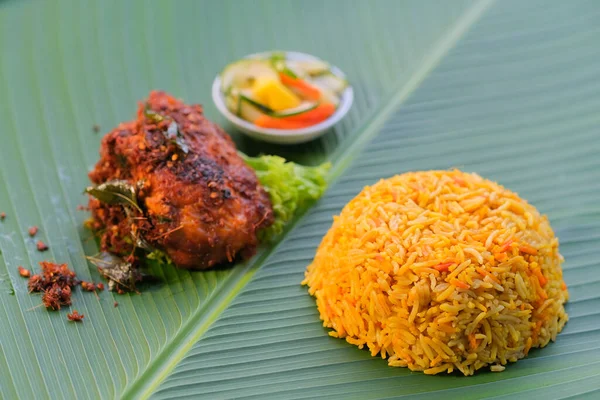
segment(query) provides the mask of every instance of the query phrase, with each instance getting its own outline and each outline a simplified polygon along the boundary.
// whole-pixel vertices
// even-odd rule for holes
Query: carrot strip
[[[306,121],[310,121],[314,123],[322,122],[328,118],[334,113],[336,109],[335,105],[328,103],[322,103],[318,105],[318,106],[311,110],[300,114],[281,118],[290,121],[297,121],[301,122]]]
[[[468,335],[469,341],[469,343],[471,350],[475,350],[477,347],[477,341],[474,334],[473,335],[472,333]]]
[[[279,72],[279,76],[283,84],[290,87],[294,88],[301,92],[307,99],[316,101],[320,99],[321,93],[318,88],[311,85],[307,82],[301,79],[292,77],[284,73]]]
[[[446,263],[441,263],[433,267],[436,270],[441,272],[448,271],[448,270],[451,265],[455,264],[455,262],[444,262]]]
[[[455,286],[459,288],[465,289],[469,289],[470,287],[471,286],[466,283],[456,279],[453,279],[450,283]]]
[[[536,249],[529,245],[525,244],[524,244],[520,246],[519,245],[519,250],[524,253],[532,255],[537,255],[538,252],[537,249]]]
[[[541,286],[545,286],[546,285],[548,281],[546,277],[544,277],[540,269],[538,268],[537,268],[533,271],[539,282]]]
[[[488,276],[495,282],[499,284],[501,284],[500,283],[497,277],[480,267],[476,267],[475,269],[479,274],[483,276],[483,277]]]
[[[567,288],[567,286],[565,282],[563,281],[561,284],[561,288],[562,290],[566,290]]]
[[[318,123],[310,120],[304,121],[292,121],[285,118],[277,118],[265,115],[264,115],[257,118],[254,122],[254,124],[260,127],[266,128],[279,129],[298,129],[308,127]]]
[[[502,245],[499,251],[502,252],[504,252],[508,250],[514,241],[515,240],[512,239],[508,240],[504,243]]]

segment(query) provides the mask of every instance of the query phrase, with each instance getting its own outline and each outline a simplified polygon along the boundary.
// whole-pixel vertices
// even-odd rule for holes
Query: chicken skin
[[[188,269],[203,269],[253,255],[258,244],[257,232],[273,223],[273,211],[267,194],[258,181],[254,172],[238,155],[233,141],[220,127],[205,119],[201,105],[187,105],[163,92],[153,90],[145,103],[139,106],[136,120],[121,124],[102,139],[101,158],[89,175],[92,182],[99,184],[115,180],[126,181],[135,188],[139,208],[127,210],[123,205],[106,204],[91,196],[89,205],[93,219],[93,228],[100,234],[102,250],[125,256],[133,253],[139,242],[164,251],[177,267]]]

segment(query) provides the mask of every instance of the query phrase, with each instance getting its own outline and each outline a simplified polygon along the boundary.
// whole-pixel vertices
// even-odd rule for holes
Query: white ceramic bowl
[[[233,114],[226,106],[224,96],[221,90],[221,79],[219,74],[214,81],[212,88],[212,95],[214,103],[220,112],[235,126],[241,131],[255,139],[278,144],[294,144],[306,142],[314,139],[324,134],[330,128],[342,119],[348,112],[353,102],[353,90],[350,85],[341,93],[339,105],[333,115],[326,120],[318,124],[306,128],[290,130],[263,128],[257,126]],[[288,59],[293,60],[310,60],[319,58],[304,53],[294,52],[285,52]],[[268,58],[273,52],[266,52],[250,55],[243,58]],[[335,75],[345,78],[344,73],[335,66],[331,66],[331,70]]]

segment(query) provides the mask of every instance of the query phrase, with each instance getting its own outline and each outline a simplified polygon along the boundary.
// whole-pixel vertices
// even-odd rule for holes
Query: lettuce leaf
[[[327,163],[314,167],[298,165],[292,162],[288,162],[282,157],[271,155],[265,155],[257,157],[250,157],[240,153],[240,155],[249,166],[253,168],[260,182],[270,197],[274,213],[275,220],[273,224],[259,232],[259,239],[264,242],[272,241],[283,232],[285,225],[295,216],[298,211],[303,209],[307,204],[320,198],[327,187],[327,174],[332,164]]]

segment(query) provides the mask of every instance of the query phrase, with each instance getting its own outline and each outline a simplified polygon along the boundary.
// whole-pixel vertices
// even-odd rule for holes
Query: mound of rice
[[[546,217],[516,194],[477,175],[454,170],[407,173],[383,180],[365,189],[346,205],[321,243],[314,260],[307,268],[304,284],[309,285],[309,293],[315,297],[323,325],[334,330],[329,333],[361,348],[367,346],[373,356],[380,354],[392,366],[400,366],[430,374],[459,370],[465,375],[471,375],[478,369],[488,366],[494,371],[502,371],[506,363],[525,357],[531,348],[546,346],[561,331],[568,318],[563,307],[568,298],[567,288],[563,280],[557,240]]]

